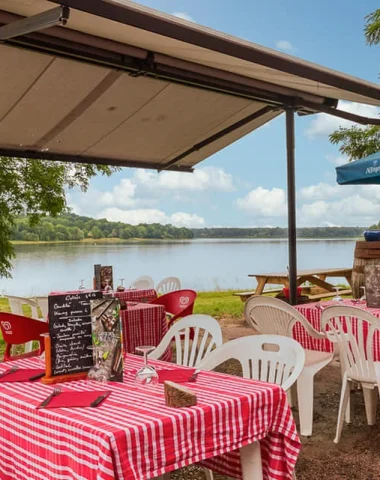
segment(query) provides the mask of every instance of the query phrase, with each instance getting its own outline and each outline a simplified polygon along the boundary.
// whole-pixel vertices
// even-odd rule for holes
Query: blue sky
[[[133,223],[156,222],[194,227],[231,226],[239,227],[260,226],[286,226],[286,163],[284,117],[282,116],[201,163],[194,174],[163,173],[159,175],[154,172],[126,168],[109,178],[99,177],[93,180],[87,193],[70,191],[68,198],[73,210],[81,214]],[[303,0],[268,0],[264,2],[249,0],[146,0],[139,3],[165,12],[177,15],[262,45],[276,49],[377,83],[380,71],[379,48],[366,46],[363,31],[366,15],[378,8],[378,2],[371,0],[363,2],[336,0],[321,0],[317,3]],[[376,186],[357,187],[342,187],[335,184],[335,166],[346,161],[328,140],[328,135],[344,122],[332,117],[319,115],[296,118],[296,166],[298,226],[353,225],[365,226],[380,221],[380,188]],[[373,107],[342,102],[339,107],[369,116],[376,116],[380,111]]]

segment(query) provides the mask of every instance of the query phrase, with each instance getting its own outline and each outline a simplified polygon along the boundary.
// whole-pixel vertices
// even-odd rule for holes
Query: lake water
[[[20,295],[24,296],[43,295],[51,291],[75,289],[80,285],[80,280],[85,279],[84,283],[86,287],[92,287],[94,264],[113,265],[115,286],[119,284],[119,278],[125,278],[124,284],[129,285],[137,276],[150,275],[156,283],[165,276],[179,276],[183,286],[197,290],[252,289],[256,284],[255,279],[246,276],[250,273],[259,273],[285,271],[288,263],[287,240],[213,239],[207,240],[201,239],[185,241],[163,242],[84,244],[76,243],[24,245],[17,245],[12,279],[0,278],[0,294]],[[298,269],[352,267],[355,244],[355,240],[298,240]],[[332,279],[336,283],[340,283],[340,279]]]

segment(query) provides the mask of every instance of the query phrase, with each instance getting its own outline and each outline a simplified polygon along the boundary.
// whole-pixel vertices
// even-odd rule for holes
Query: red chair
[[[41,355],[45,349],[44,340],[41,335],[49,332],[49,327],[48,323],[22,316],[4,312],[0,312],[0,327],[6,346],[4,357],[4,362]],[[24,344],[31,341],[39,341],[39,349],[27,353],[16,355],[11,355],[11,349],[13,345],[17,345]]]
[[[163,305],[167,313],[171,315],[168,325],[169,329],[177,319],[193,314],[194,303],[197,296],[197,292],[190,290],[178,290],[162,295],[148,303],[153,304]]]

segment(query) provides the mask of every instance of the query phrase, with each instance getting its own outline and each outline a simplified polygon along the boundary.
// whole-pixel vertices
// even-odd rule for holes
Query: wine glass
[[[366,295],[365,286],[361,286],[360,289],[360,290],[362,293],[361,298],[360,296],[360,301],[365,302],[366,302]]]
[[[117,291],[125,291],[124,282],[124,280],[126,279],[123,278],[119,279],[120,283],[121,284],[117,287]]]
[[[103,351],[99,345],[93,345],[86,348],[92,350],[94,358],[94,364],[88,372],[87,376],[89,380],[94,382],[101,383],[107,383],[109,376],[109,371],[105,368],[103,360]]]
[[[136,348],[136,352],[143,353],[144,357],[144,366],[138,370],[135,376],[135,383],[140,384],[145,386],[148,385],[157,385],[158,381],[158,375],[156,369],[148,364],[148,354],[157,348],[153,346],[141,346]]]
[[[336,294],[333,298],[332,300],[335,302],[342,302],[343,300],[344,299],[340,296],[339,291],[339,287],[334,287],[336,292]]]
[[[81,283],[78,289],[81,290],[85,290],[86,288],[84,285],[84,279],[81,279],[80,281]]]
[[[46,373],[46,351],[45,349],[41,355],[39,355],[38,359],[41,366],[45,371]],[[40,337],[42,337],[45,347],[46,347],[46,343],[45,338],[49,337],[50,335],[51,334],[47,332],[47,333],[40,334]]]

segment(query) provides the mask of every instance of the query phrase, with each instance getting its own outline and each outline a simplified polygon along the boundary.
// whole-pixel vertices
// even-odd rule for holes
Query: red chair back
[[[49,331],[48,323],[22,316],[4,312],[0,312],[0,327],[6,346],[4,357],[4,361],[8,361],[35,356],[42,354],[44,350],[44,339],[40,336]],[[39,349],[20,355],[11,355],[11,349],[13,345],[17,345],[24,344],[31,341],[39,341]]]
[[[194,303],[197,296],[197,292],[188,289],[186,290],[179,290],[168,293],[161,296],[149,302],[152,304],[164,305],[166,312],[168,312],[174,316],[170,319],[168,327],[170,328],[175,321],[179,318],[184,317],[193,313]]]

